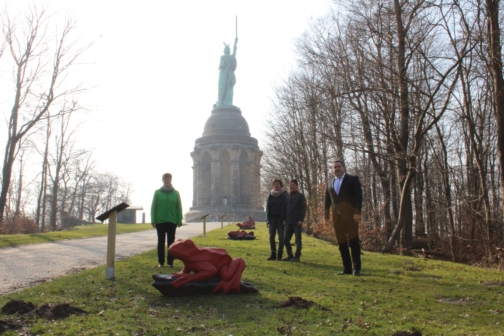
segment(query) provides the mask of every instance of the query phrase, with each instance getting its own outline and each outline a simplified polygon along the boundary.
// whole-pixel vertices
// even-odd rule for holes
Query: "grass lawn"
[[[0,248],[28,244],[43,243],[69,239],[86,238],[100,236],[104,236],[108,234],[108,225],[100,224],[90,224],[88,225],[84,225],[76,226],[74,229],[66,231],[56,231],[43,233],[27,234],[0,235]],[[116,226],[117,234],[135,232],[152,229],[151,224],[117,224]]]
[[[488,281],[504,281],[502,272],[476,268],[452,263],[364,252],[362,277],[336,275],[341,270],[338,248],[330,243],[303,236],[304,248],[301,263],[266,261],[269,254],[268,234],[264,223],[260,223],[255,231],[257,239],[252,241],[235,241],[226,239],[229,227],[208,232],[206,239],[200,236],[193,239],[198,246],[216,246],[225,248],[232,257],[243,257],[248,264],[241,278],[259,289],[259,294],[227,295],[213,295],[178,298],[165,298],[152,285],[152,274],[158,273],[155,251],[116,262],[116,280],[105,280],[105,266],[91,269],[1,297],[0,308],[12,299],[28,301],[39,307],[44,304],[69,303],[90,313],[86,316],[74,316],[58,321],[31,318],[26,332],[31,335],[266,335],[391,335],[399,331],[419,331],[424,335],[504,335],[503,303],[504,286],[489,285]],[[308,310],[298,310],[291,308],[274,308],[278,304],[287,300],[289,296],[299,296],[331,310],[327,312],[313,306]],[[183,263],[176,259],[174,269],[163,268],[164,272],[179,271]],[[18,331],[9,331],[3,335],[18,335]],[[0,320],[7,320],[9,316],[0,314]]]

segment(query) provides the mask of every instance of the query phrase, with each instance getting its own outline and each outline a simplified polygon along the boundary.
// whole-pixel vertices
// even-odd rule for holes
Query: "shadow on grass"
[[[11,238],[8,234],[4,236],[0,236],[0,246],[5,247],[14,247],[18,246],[25,245],[27,244],[25,239],[19,239],[19,236],[17,235]],[[28,244],[34,244],[50,242],[54,242],[60,240],[53,236],[49,236],[42,234],[38,233],[40,234],[31,234],[27,236],[31,239],[33,239],[34,238],[41,241],[35,241]]]
[[[62,236],[52,236],[41,234],[32,234],[31,237],[35,237],[38,239],[40,239],[46,242],[54,242],[60,240],[62,240],[57,238]]]
[[[0,242],[4,244],[1,245],[4,245],[5,243],[5,247],[14,247],[18,245],[11,240],[4,238],[0,238]]]

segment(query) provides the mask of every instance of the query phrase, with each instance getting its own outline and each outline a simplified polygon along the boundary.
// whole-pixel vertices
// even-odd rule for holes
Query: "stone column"
[[[193,173],[193,198],[192,205],[193,207],[197,205],[198,189],[198,162],[195,157],[195,153],[193,152],[192,151],[191,156],[193,159],[193,167],[192,165]]]
[[[251,167],[251,163],[253,158],[250,149],[244,146],[241,151],[239,166],[240,166],[240,171],[239,175],[240,179],[240,196],[241,204],[248,206],[250,206],[250,201],[252,192],[251,187],[254,182],[253,179]],[[245,156],[242,155],[245,154]]]
[[[200,206],[204,204],[203,185],[202,187],[203,179],[203,169],[204,165],[201,160],[202,160],[201,153],[195,155],[195,158],[198,163],[195,165],[196,169],[196,179],[194,183],[196,186],[197,193],[197,197],[196,206]]]
[[[219,181],[221,164],[219,160],[220,152],[217,150],[211,152],[212,157],[211,166],[211,200],[210,204],[213,206],[218,206],[221,204],[220,193],[220,188]]]
[[[233,207],[241,201],[240,198],[240,164],[239,159],[240,151],[236,149],[232,149],[230,152],[230,163],[231,185],[231,194],[230,198],[231,200],[231,204]]]
[[[255,194],[259,194],[261,189],[260,184],[260,167],[261,167],[260,163],[263,152],[258,149],[256,149],[253,154],[253,175],[256,181],[253,185],[253,189]],[[255,202],[254,207],[258,206],[261,202]]]

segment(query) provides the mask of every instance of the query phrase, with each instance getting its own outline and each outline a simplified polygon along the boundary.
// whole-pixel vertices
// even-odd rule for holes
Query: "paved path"
[[[59,277],[106,264],[107,242],[107,236],[89,238],[66,240],[50,243],[25,245],[0,249],[0,296],[14,291],[32,286]],[[156,230],[150,230],[117,235],[116,242],[116,260],[125,258],[146,252],[155,249],[157,245]],[[176,237],[185,239],[202,234],[202,223],[190,223],[177,229]],[[221,227],[219,222],[207,223],[207,231]]]

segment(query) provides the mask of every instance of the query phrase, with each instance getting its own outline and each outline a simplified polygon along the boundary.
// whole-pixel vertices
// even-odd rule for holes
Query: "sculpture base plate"
[[[214,294],[212,291],[220,283],[221,279],[218,277],[213,277],[203,281],[186,283],[179,288],[175,288],[170,284],[177,278],[172,278],[172,274],[155,274],[152,276],[154,280],[152,284],[156,289],[160,291],[163,296],[172,297]],[[248,283],[240,282],[241,284],[240,293],[237,293],[233,288],[228,294],[258,293],[257,289]],[[221,290],[215,294],[223,293]]]
[[[233,236],[228,236],[228,239],[235,240],[255,240],[256,238],[255,236],[247,235],[243,236],[240,237],[238,236],[231,237]]]

